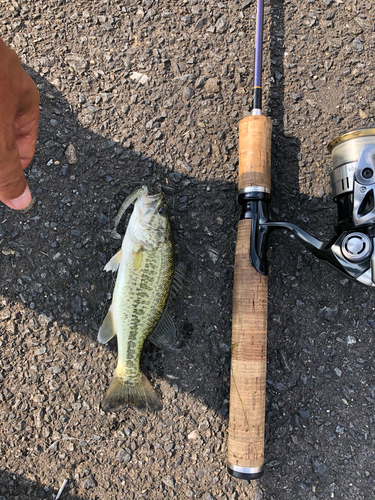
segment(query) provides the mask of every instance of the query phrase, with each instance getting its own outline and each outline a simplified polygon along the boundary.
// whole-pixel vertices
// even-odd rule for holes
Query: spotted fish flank
[[[108,313],[98,333],[98,342],[107,343],[113,336],[117,334],[118,348],[118,364],[103,404],[105,409],[117,409],[130,404],[140,409],[156,410],[161,408],[161,402],[151,384],[140,369],[140,357],[144,342],[152,333],[150,340],[160,347],[174,342],[175,329],[166,307],[171,288],[174,269],[174,246],[168,213],[162,194],[150,196],[145,186],[125,199],[117,218],[114,232],[123,212],[135,200],[134,209],[120,251],[104,266],[106,271],[118,271],[112,302]]]

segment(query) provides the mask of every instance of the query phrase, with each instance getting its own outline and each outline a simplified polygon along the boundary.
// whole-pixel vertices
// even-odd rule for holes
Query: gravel
[[[250,113],[255,23],[255,2],[167,1],[39,1],[0,3],[0,36],[16,50],[41,94],[41,117],[36,155],[26,174],[37,203],[25,215],[0,207],[1,288],[0,297],[0,499],[54,499],[64,480],[68,480],[61,499],[203,498],[207,500],[282,499],[367,499],[373,497],[374,423],[373,293],[320,263],[284,232],[273,234],[270,243],[268,362],[265,474],[261,481],[249,484],[228,476],[226,468],[233,270],[237,219],[238,121]],[[373,1],[272,1],[265,4],[264,111],[273,121],[271,218],[292,221],[326,242],[330,237],[337,217],[329,180],[332,163],[326,145],[341,133],[375,123],[374,8]],[[97,331],[109,306],[114,281],[102,269],[120,245],[109,238],[115,215],[126,195],[146,183],[154,193],[163,190],[170,210],[175,237],[177,259],[188,266],[187,284],[171,306],[179,334],[175,348],[164,352],[146,343],[141,365],[163,398],[163,410],[156,414],[141,414],[130,408],[115,414],[102,412],[101,403],[116,362],[116,340],[106,347],[96,343]]]

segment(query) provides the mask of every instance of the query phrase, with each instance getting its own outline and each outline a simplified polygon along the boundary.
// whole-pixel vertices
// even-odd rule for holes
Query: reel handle
[[[231,475],[243,479],[257,479],[263,474],[266,388],[267,320],[268,278],[253,267],[250,261],[250,246],[252,229],[254,224],[253,214],[243,212],[238,228],[235,259],[233,302],[232,343],[228,453],[228,470]],[[239,126],[239,199],[241,203],[241,194],[246,193],[247,200],[253,193],[257,200],[262,193],[269,197],[271,186],[271,154],[272,120],[262,115],[252,115],[241,120]]]

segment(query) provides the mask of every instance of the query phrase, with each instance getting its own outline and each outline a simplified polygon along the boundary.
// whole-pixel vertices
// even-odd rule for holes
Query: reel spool
[[[266,256],[269,232],[276,229],[289,229],[304,246],[320,259],[326,261],[347,276],[368,286],[375,287],[375,128],[368,128],[355,130],[338,137],[328,145],[328,150],[332,154],[333,164],[333,170],[331,174],[331,183],[334,201],[338,204],[338,223],[335,227],[336,233],[328,243],[321,242],[308,233],[292,223],[270,221],[268,217],[268,200],[256,200],[254,196],[243,204],[245,218],[250,218],[254,221],[251,238],[250,258],[253,265],[261,274],[267,274],[268,265]]]

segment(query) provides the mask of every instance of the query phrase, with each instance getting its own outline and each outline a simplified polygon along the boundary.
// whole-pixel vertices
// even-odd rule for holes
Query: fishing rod
[[[248,480],[257,479],[263,475],[265,425],[266,383],[268,272],[267,252],[269,234],[276,229],[287,229],[315,256],[327,262],[346,276],[364,285],[375,287],[375,128],[357,129],[342,135],[330,142],[327,149],[332,155],[333,167],[331,182],[333,198],[338,210],[338,222],[335,226],[335,235],[325,244],[293,223],[269,221],[268,208],[271,197],[271,159],[272,121],[262,114],[262,64],[264,0],[257,0],[256,36],[252,114],[239,121],[239,159],[238,200],[242,208],[237,235],[235,258],[233,294],[231,368],[229,425],[227,467],[230,474],[235,477]]]
[[[242,119],[239,124],[239,159],[238,200],[242,207],[242,212],[238,227],[235,258],[232,321],[232,344],[228,452],[228,470],[231,475],[243,479],[256,479],[262,475],[264,456],[264,444],[266,381],[267,311],[268,279],[264,272],[260,274],[252,265],[249,258],[251,247],[251,237],[259,215],[257,207],[269,202],[271,190],[271,155],[272,121],[262,114],[262,65],[264,0],[257,0],[256,41],[254,63],[254,78],[252,114]]]

